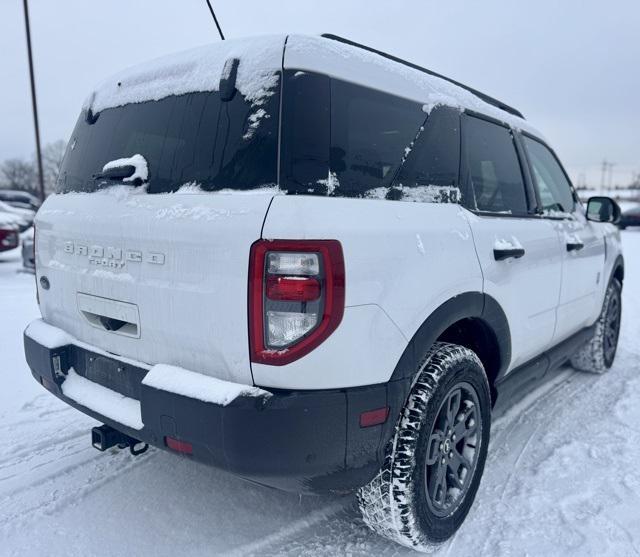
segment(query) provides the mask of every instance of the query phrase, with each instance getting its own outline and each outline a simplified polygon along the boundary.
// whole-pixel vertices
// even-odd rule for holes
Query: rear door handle
[[[518,259],[525,255],[525,250],[522,248],[517,248],[513,248],[495,249],[493,251],[495,260],[500,261],[512,258]]]
[[[581,250],[584,248],[584,244],[580,242],[567,242],[566,247],[566,248],[568,252]]]

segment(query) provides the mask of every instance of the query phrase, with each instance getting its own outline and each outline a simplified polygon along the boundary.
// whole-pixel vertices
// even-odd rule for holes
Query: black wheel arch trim
[[[493,374],[493,378],[488,377],[492,398],[496,397],[495,384],[505,373],[511,361],[511,336],[507,317],[498,302],[491,296],[482,292],[473,291],[460,294],[449,299],[432,312],[417,330],[407,345],[397,364],[387,385],[387,403],[390,409],[390,418],[383,424],[378,452],[378,462],[383,462],[387,442],[391,439],[398,419],[409,395],[421,361],[438,338],[453,324],[464,319],[477,319],[483,322],[495,336],[499,352],[499,370]]]
[[[611,283],[611,282],[618,272],[619,269],[622,279],[620,281],[622,287],[625,271],[625,266],[623,254],[619,254],[616,259],[612,267],[612,269],[607,285]]]
[[[463,319],[474,318],[483,321],[495,335],[499,348],[499,358],[500,364],[497,376],[503,375],[511,361],[511,338],[509,325],[505,314],[498,302],[490,295],[479,292],[467,292],[449,299],[432,312],[418,329],[409,342],[398,362],[389,381],[413,379],[417,371],[417,367],[422,357],[443,333],[453,324]]]

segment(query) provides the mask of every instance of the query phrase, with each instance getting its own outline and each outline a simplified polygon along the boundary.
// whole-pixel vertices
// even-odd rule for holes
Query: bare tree
[[[60,171],[62,161],[66,148],[66,142],[63,140],[58,140],[45,145],[42,152],[44,180],[45,192],[47,195],[54,192],[58,175]]]
[[[0,163],[0,188],[22,190],[38,196],[37,167],[35,157],[30,160],[19,158],[11,158]],[[54,192],[63,157],[66,149],[66,141],[58,140],[45,145],[42,152],[45,191],[47,195]]]
[[[37,180],[36,169],[33,162],[18,158],[13,158],[3,161],[0,165],[0,187],[7,189],[12,189],[23,190],[32,193],[37,193]]]

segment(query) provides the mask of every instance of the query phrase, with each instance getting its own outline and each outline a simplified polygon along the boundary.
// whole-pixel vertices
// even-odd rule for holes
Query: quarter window
[[[391,186],[410,144],[414,140],[425,117],[420,104],[381,92],[338,80],[331,80],[331,140],[330,163],[332,174],[335,178],[331,190],[336,195],[351,197],[373,196]]]
[[[479,211],[509,214],[526,214],[528,209],[522,172],[511,131],[507,128],[475,117],[467,116],[465,120],[464,133],[464,142],[466,153],[468,175],[475,196],[476,206]]]
[[[570,183],[554,155],[547,147],[538,141],[525,136],[524,141],[530,161],[534,178],[537,185],[543,210],[546,214],[563,213],[568,213],[573,211],[575,203]]]
[[[421,128],[415,140],[411,143],[403,165],[399,172],[393,188],[387,193],[387,198],[412,201],[458,203],[462,201],[458,183],[460,144],[460,110],[446,107],[437,107],[430,114]]]

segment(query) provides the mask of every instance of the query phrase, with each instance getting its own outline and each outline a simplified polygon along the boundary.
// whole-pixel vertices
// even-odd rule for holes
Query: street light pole
[[[27,45],[30,78],[32,105],[35,131],[37,163],[38,169],[39,190],[41,201],[44,201],[45,197],[43,169],[39,127],[35,83],[30,29],[27,0],[23,0]]]

